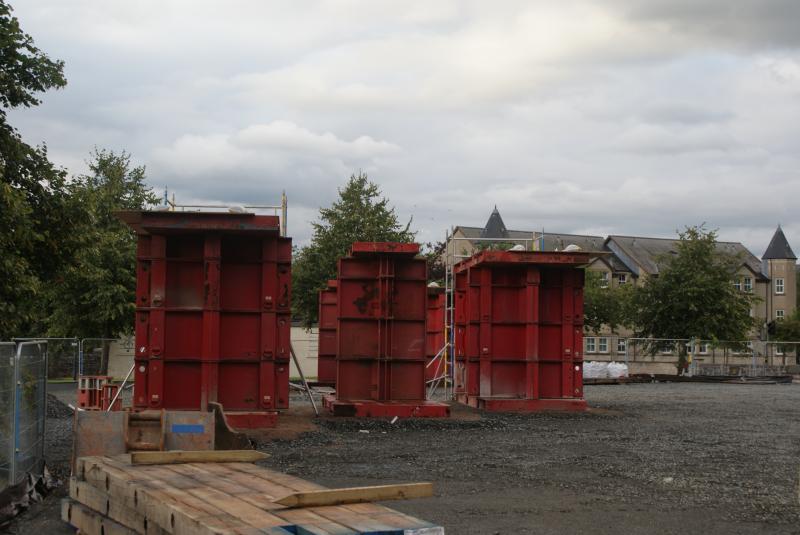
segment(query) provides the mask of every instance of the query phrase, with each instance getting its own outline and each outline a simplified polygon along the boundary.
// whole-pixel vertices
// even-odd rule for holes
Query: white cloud
[[[303,0],[288,2],[186,0],[129,2],[26,0],[15,7],[22,24],[43,50],[66,61],[69,87],[45,95],[42,107],[11,112],[10,119],[32,143],[46,141],[54,159],[76,171],[94,145],[131,151],[137,162],[146,164],[152,185],[167,186],[185,200],[273,203],[285,188],[290,198],[290,228],[300,243],[311,233],[307,222],[354,170],[365,169],[396,205],[402,220],[412,216],[423,240],[441,238],[450,224],[482,224],[496,202],[510,227],[668,235],[685,224],[706,221],[729,239],[739,238],[760,253],[779,219],[790,238],[800,244],[800,227],[791,200],[800,196],[800,33],[796,29],[800,6],[795,0],[704,0],[614,0],[602,3],[587,0],[429,1]]]

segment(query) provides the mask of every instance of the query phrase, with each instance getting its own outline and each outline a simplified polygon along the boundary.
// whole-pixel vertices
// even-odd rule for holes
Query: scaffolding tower
[[[532,232],[530,238],[489,238],[481,237],[475,238],[459,237],[455,236],[455,226],[446,230],[444,258],[445,262],[445,304],[443,308],[444,320],[444,344],[432,361],[428,365],[435,365],[437,372],[434,378],[429,381],[429,400],[441,385],[444,390],[444,398],[450,400],[455,399],[456,348],[455,325],[455,297],[454,268],[457,263],[472,256],[466,248],[461,253],[457,248],[458,242],[468,242],[470,248],[475,249],[475,244],[507,243],[522,244],[526,251],[540,250],[540,241],[543,237],[544,233],[538,236],[536,232]]]

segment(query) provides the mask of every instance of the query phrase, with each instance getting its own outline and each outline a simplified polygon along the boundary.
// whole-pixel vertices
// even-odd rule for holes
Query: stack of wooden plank
[[[299,478],[274,471],[246,462],[198,462],[190,456],[184,458],[172,457],[168,464],[142,464],[130,455],[113,457],[84,457],[77,460],[70,486],[70,497],[62,503],[62,518],[86,535],[174,534],[179,535],[229,534],[318,535],[331,534],[436,535],[445,533],[442,528],[374,503],[354,503],[378,499],[429,495],[415,485],[399,486],[387,492],[376,486],[367,491],[358,489],[330,490]],[[342,505],[319,505],[334,502]],[[212,461],[225,460],[223,456]]]

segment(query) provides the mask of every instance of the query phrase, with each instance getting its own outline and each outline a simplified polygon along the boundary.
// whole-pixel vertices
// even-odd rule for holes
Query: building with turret
[[[677,252],[679,240],[638,236],[610,235],[606,237],[526,230],[512,230],[507,228],[496,206],[483,227],[457,226],[453,230],[446,246],[446,262],[450,265],[470,256],[480,249],[490,247],[499,247],[507,249],[509,245],[522,245],[526,250],[559,251],[574,245],[582,250],[603,252],[586,269],[599,273],[601,284],[612,286],[627,284],[638,285],[647,277],[658,276],[661,259]],[[738,353],[724,349],[725,360],[736,356],[740,360],[753,354],[768,357],[785,357],[780,346],[767,344],[762,338],[766,330],[766,323],[787,317],[795,312],[797,298],[796,257],[779,225],[760,260],[740,242],[717,241],[717,251],[737,256],[742,261],[732,283],[741,291],[753,293],[757,299],[751,312],[753,317],[763,321],[762,327],[754,330],[747,349]],[[586,332],[585,337],[585,359],[621,360],[632,353],[627,341],[633,334],[624,329],[614,333],[605,328],[599,332]],[[716,362],[719,350],[702,343],[698,351]]]

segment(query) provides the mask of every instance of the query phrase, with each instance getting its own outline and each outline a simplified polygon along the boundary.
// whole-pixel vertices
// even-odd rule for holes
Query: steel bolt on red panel
[[[584,267],[592,256],[586,252],[529,252],[485,251],[455,265],[455,302],[456,392],[458,400],[474,407],[497,411],[581,410],[587,408],[583,396],[582,373],[583,360],[582,349]]]
[[[280,237],[278,217],[252,214],[144,211],[120,213],[120,217],[137,232],[136,357],[134,409],[207,410],[209,402],[220,402],[232,422],[240,422],[241,426],[274,424],[276,409],[288,408],[290,336],[291,239]]]
[[[431,362],[443,348],[445,341],[444,325],[445,289],[437,286],[429,286],[428,290],[426,326],[426,356],[428,360],[426,364],[426,381],[432,380],[443,375],[445,371],[444,366],[444,362],[441,358],[435,362]]]
[[[380,242],[355,242],[349,255],[339,260],[338,273],[338,322],[336,364],[336,395],[325,399],[325,405],[334,415],[357,416],[441,417],[449,415],[449,405],[425,401],[427,270],[425,259],[417,257],[420,245]]]
[[[329,279],[326,289],[319,291],[318,338],[317,383],[328,386],[336,386],[336,357],[337,309],[337,293],[338,281]]]

